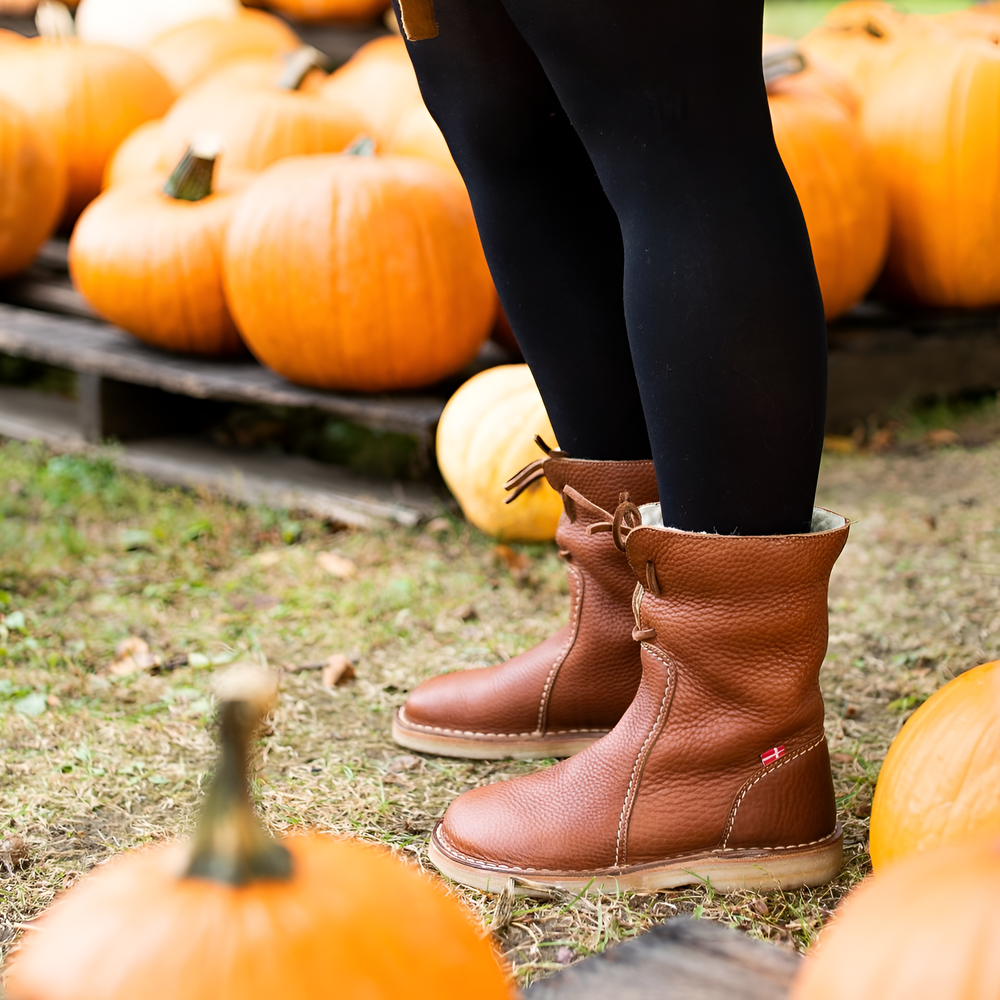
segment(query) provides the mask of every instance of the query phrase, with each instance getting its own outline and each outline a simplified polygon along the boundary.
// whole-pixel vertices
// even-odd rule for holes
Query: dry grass
[[[169,490],[115,471],[109,463],[54,457],[38,448],[9,444],[0,449],[0,646],[0,842],[0,949],[16,940],[18,928],[82,873],[120,850],[189,831],[213,753],[209,659],[253,654],[277,665],[305,665],[342,652],[356,663],[357,681],[330,692],[315,671],[286,674],[270,730],[261,739],[255,791],[267,823],[276,831],[304,825],[381,842],[423,865],[427,833],[453,797],[465,789],[546,765],[505,762],[467,762],[405,754],[388,739],[390,714],[418,681],[439,671],[501,661],[538,641],[564,620],[566,586],[553,546],[519,546],[531,568],[515,578],[489,541],[462,522],[442,518],[429,530],[335,531],[328,525]],[[722,921],[786,947],[806,947],[847,889],[865,874],[867,817],[880,760],[912,707],[952,675],[996,655],[1000,621],[1000,491],[996,489],[998,445],[978,451],[948,450],[917,456],[827,456],[820,501],[858,520],[833,580],[830,656],[824,674],[830,743],[850,862],[838,882],[823,889],[781,894],[718,896],[708,886],[652,895],[558,897],[534,900],[460,892],[496,934],[523,983],[683,911]],[[195,666],[116,679],[105,672],[117,642],[130,634],[142,636],[165,663],[188,658]],[[358,566],[356,576],[340,580],[317,566],[316,555],[333,550]]]

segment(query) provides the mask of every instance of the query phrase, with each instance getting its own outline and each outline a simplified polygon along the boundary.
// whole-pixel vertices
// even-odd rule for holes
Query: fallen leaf
[[[278,564],[282,560],[283,552],[278,550],[267,550],[256,554],[253,558],[255,562],[259,565],[266,568],[270,568]]]
[[[12,876],[16,870],[25,867],[29,859],[30,851],[27,843],[22,837],[14,835],[0,843],[0,863]]]
[[[348,658],[342,654],[335,654],[330,656],[322,671],[322,682],[323,686],[330,689],[342,686],[348,683],[356,677],[356,673]]]
[[[891,429],[883,428],[876,431],[872,436],[869,442],[869,450],[876,454],[883,453],[891,449],[896,442],[896,435]]]
[[[469,621],[478,618],[478,614],[474,606],[470,604],[463,604],[456,608],[454,613],[456,617],[463,621]]]
[[[513,577],[519,580],[525,579],[530,571],[531,561],[527,555],[517,552],[508,545],[502,544],[495,547],[493,551],[495,556],[506,564]]]
[[[826,435],[824,438],[823,447],[825,451],[842,454],[850,454],[856,451],[856,443],[852,437],[843,435]]]
[[[358,570],[356,564],[345,557],[333,552],[320,552],[316,557],[316,562],[320,569],[338,579],[348,579],[354,576]]]
[[[433,534],[443,533],[449,530],[450,524],[447,518],[441,517],[436,517],[427,522],[425,529],[426,531]]]
[[[961,443],[961,439],[958,433],[953,430],[942,428],[928,431],[924,436],[924,443],[933,448],[947,447],[957,445]]]
[[[753,899],[752,906],[755,912],[762,917],[766,917],[770,914],[770,910],[766,900],[758,896]]]
[[[423,761],[419,758],[409,754],[395,757],[390,761],[387,768],[387,772],[391,774],[396,774],[403,771],[411,771],[422,767]]]
[[[853,755],[845,753],[832,753],[830,756],[831,761],[838,763],[853,763],[855,759]]]
[[[61,699],[57,696],[53,694],[47,696],[46,702],[48,706],[52,708],[56,708],[61,706]]]
[[[150,648],[143,638],[131,636],[120,641],[116,647],[115,658],[109,666],[109,672],[115,677],[125,677],[145,670],[149,670],[160,665],[160,658],[151,654]]]

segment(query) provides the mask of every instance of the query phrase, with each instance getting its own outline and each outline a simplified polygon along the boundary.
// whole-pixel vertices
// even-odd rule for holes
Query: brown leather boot
[[[507,485],[515,495],[543,476],[563,496],[564,510],[555,536],[569,573],[570,623],[539,645],[500,665],[445,674],[428,680],[413,691],[393,721],[393,738],[402,746],[426,753],[478,759],[508,758],[533,759],[574,755],[610,731],[626,711],[638,688],[642,670],[638,647],[631,639],[631,600],[635,577],[607,529],[624,490],[638,503],[655,502],[658,494],[652,461],[579,461],[552,450],[547,457],[529,465]]]
[[[684,532],[658,526],[659,504],[639,512],[625,503],[616,512],[614,537],[622,544],[637,578],[634,637],[642,649],[643,679],[634,702],[613,732],[580,754],[541,772],[469,791],[456,799],[431,837],[430,859],[445,875],[474,888],[499,890],[509,876],[576,890],[591,883],[606,890],[656,890],[706,879],[721,891],[823,884],[840,872],[843,835],[837,822],[818,677],[827,642],[827,594],[830,571],[847,539],[848,525],[844,517],[816,508],[812,533],[780,536],[725,536]]]

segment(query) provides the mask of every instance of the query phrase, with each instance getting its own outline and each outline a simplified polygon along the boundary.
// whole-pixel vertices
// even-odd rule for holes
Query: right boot
[[[608,529],[623,492],[637,505],[659,500],[652,461],[595,461],[570,459],[564,452],[548,449],[538,440],[548,456],[529,465],[506,485],[516,495],[543,477],[562,496],[564,508],[555,537],[569,577],[570,617],[568,624],[537,646],[500,665],[442,674],[419,685],[393,718],[393,740],[417,752],[474,759],[539,759],[574,755],[612,730],[631,704],[643,675],[639,650],[631,638],[634,574]]]

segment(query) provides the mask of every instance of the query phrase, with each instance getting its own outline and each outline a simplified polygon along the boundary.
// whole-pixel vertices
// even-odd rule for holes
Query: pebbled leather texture
[[[640,586],[635,592],[635,633],[641,636],[642,681],[634,701],[613,731],[584,751],[542,772],[466,792],[453,802],[435,836],[455,859],[513,874],[601,872],[657,862],[695,851],[796,848],[833,835],[836,821],[818,678],[827,643],[827,594],[830,572],[849,535],[846,521],[841,526],[811,534],[756,537],[697,534],[643,525],[628,533],[625,552]],[[782,755],[766,765],[761,756],[780,746]],[[652,581],[660,595],[645,589]]]
[[[410,694],[397,719],[399,727],[441,739],[481,740],[485,743],[575,733],[600,735],[612,729],[630,705],[639,683],[642,670],[638,646],[631,639],[632,622],[631,600],[636,581],[626,558],[616,547],[609,532],[588,533],[588,526],[608,522],[624,490],[638,502],[655,502],[658,494],[653,466],[650,461],[610,462],[549,458],[544,461],[544,474],[554,489],[563,494],[564,509],[555,538],[566,561],[570,595],[570,622],[544,642],[500,665],[441,675],[424,682]]]

